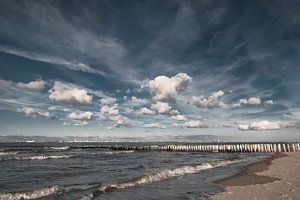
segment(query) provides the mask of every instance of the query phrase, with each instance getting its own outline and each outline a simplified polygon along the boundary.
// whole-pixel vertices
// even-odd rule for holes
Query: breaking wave
[[[231,161],[221,161],[213,163],[206,163],[198,165],[190,166],[192,165],[184,166],[172,169],[166,169],[159,172],[158,173],[149,175],[131,180],[125,182],[117,183],[109,185],[102,187],[98,190],[88,196],[83,197],[83,199],[90,199],[104,192],[111,192],[115,190],[124,189],[130,187],[132,187],[144,184],[148,184],[165,180],[176,177],[180,177],[185,175],[187,174],[191,174],[198,173],[202,171],[214,168],[226,166],[230,164],[238,163],[242,161],[243,160],[235,160]]]
[[[106,151],[94,153],[91,154],[105,154],[105,155],[120,154],[133,153],[136,151],[132,150],[127,150],[129,151]]]
[[[34,156],[20,157],[16,157],[10,158],[0,159],[0,161],[17,160],[42,160],[59,159],[64,159],[74,157],[71,155],[38,155]]]
[[[27,200],[36,199],[52,195],[57,194],[59,194],[62,190],[57,186],[49,186],[51,187],[47,187],[34,190],[30,191],[23,192],[7,193],[0,193],[0,200]]]
[[[0,152],[0,156],[13,155],[17,154],[17,152]]]
[[[71,147],[67,146],[63,146],[65,147],[50,147],[50,149],[57,151],[64,151],[69,149]]]

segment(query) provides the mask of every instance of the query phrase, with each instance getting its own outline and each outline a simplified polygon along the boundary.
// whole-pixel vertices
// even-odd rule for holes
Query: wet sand
[[[262,200],[274,199],[289,200],[295,200],[300,199],[300,152],[290,152],[292,153],[277,154],[261,162],[255,163],[247,166],[238,174],[228,178],[217,181],[216,184],[218,184],[226,187],[227,191],[228,192],[220,193],[208,199],[212,200],[245,200],[253,199]]]

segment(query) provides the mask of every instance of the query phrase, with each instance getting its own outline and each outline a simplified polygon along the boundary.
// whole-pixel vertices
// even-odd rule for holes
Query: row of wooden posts
[[[159,145],[143,146],[135,146],[119,145],[115,145],[110,148],[113,150],[126,150],[147,151],[151,150],[164,151],[170,151],[193,152],[227,152],[229,153],[240,152],[291,152],[300,151],[300,143],[237,143],[235,144],[200,144],[190,145],[184,144],[186,145],[178,144]]]

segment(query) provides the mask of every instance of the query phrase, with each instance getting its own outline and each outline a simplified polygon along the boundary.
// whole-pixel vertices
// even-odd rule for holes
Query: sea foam
[[[67,146],[62,146],[64,147],[49,147],[53,150],[58,151],[64,151],[69,149],[71,147]]]
[[[0,161],[19,160],[42,160],[59,159],[64,159],[74,157],[71,155],[33,155],[33,156],[17,157],[8,158],[0,159]]]
[[[19,152],[1,152],[0,150],[0,156],[13,155],[17,154]]]
[[[109,155],[118,154],[122,154],[133,153],[136,151],[132,150],[129,150],[125,151],[101,151],[94,153],[90,153],[95,155],[100,154]]]
[[[51,187],[47,187],[34,190],[30,191],[23,192],[7,193],[0,193],[0,200],[25,200],[36,199],[52,195],[57,194],[61,192],[61,189],[57,186],[49,186]]]
[[[112,184],[107,186],[101,187],[99,191],[104,192],[109,192],[120,189],[137,186],[137,185],[148,184],[165,180],[170,178],[183,176],[187,174],[192,174],[201,172],[201,171],[224,166],[231,164],[237,163],[243,161],[241,160],[237,160],[233,161],[221,161],[213,163],[205,163],[198,165],[190,166],[192,165],[184,166],[172,169],[165,169],[155,174],[148,175],[143,177],[128,181],[125,182]]]

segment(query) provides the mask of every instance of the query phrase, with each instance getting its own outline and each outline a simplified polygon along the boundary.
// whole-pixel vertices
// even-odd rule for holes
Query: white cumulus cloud
[[[220,99],[224,94],[224,92],[220,90],[220,91],[212,93],[212,95],[208,97],[200,96],[199,97],[195,96],[192,97],[192,104],[196,106],[196,107],[203,108],[208,108],[206,109],[215,108],[226,108],[226,106]]]
[[[83,105],[87,105],[91,103],[92,101],[92,95],[88,95],[87,91],[83,89],[81,89],[64,84],[58,81],[55,81],[55,83],[53,87],[49,92],[50,93],[49,98],[49,99],[59,101],[63,101],[63,102],[76,104]]]
[[[46,82],[47,81],[39,80],[34,80],[36,81],[32,81],[27,83],[19,82],[15,84],[16,86],[17,87],[22,89],[37,90],[41,90],[45,88]]]
[[[242,106],[243,104],[246,105],[257,105],[261,104],[261,102],[260,98],[256,97],[252,97],[248,99],[240,99],[239,102]]]
[[[157,113],[164,114],[170,114],[172,110],[172,108],[168,103],[164,102],[161,102],[159,101],[151,105],[151,108],[156,110],[159,112]]]
[[[3,79],[0,79],[0,86],[3,86],[8,87],[14,84],[12,81],[8,81]]]
[[[100,112],[102,113],[100,114],[109,115],[118,115],[119,113],[118,104],[114,104],[114,105],[110,107],[111,106],[106,105],[102,107],[101,108]]]
[[[141,114],[148,115],[154,115],[157,113],[155,111],[147,108],[148,107],[144,107],[140,109]]]
[[[48,112],[42,112],[30,107],[22,107],[24,108],[19,108],[18,107],[17,112],[22,113],[23,113],[27,116],[31,116],[35,118],[35,117],[40,116],[45,117],[50,119],[54,119],[55,117],[56,116]]]
[[[205,128],[209,127],[207,125],[202,123],[201,121],[197,120],[193,120],[186,122],[184,125],[185,127],[190,128]]]
[[[130,106],[136,107],[144,105],[148,103],[148,100],[147,99],[143,99],[133,96],[132,96],[130,100],[127,101],[127,104]]]
[[[186,121],[187,120],[185,116],[181,115],[175,115],[177,116],[172,116],[171,118],[178,121]]]
[[[91,120],[92,118],[93,113],[88,111],[86,112],[78,113],[78,114],[74,112],[70,113],[67,117],[70,119],[77,120]]]
[[[147,124],[146,123],[145,128],[156,128],[165,129],[166,127],[166,126],[161,124],[155,123],[150,123],[152,124]]]
[[[150,80],[148,83],[148,87],[149,87],[153,95],[153,99],[156,101],[166,101],[175,98],[177,94],[185,90],[193,79],[190,76],[185,73],[179,73],[176,75],[171,77],[163,76],[157,76],[154,80]]]
[[[116,103],[116,98],[108,97],[106,98],[104,98],[100,99],[101,106],[102,105],[110,105]]]
[[[111,106],[105,105],[100,109],[100,118],[101,120],[105,120],[106,119],[111,121],[115,123],[115,125],[119,126],[120,125],[125,125],[126,123],[126,117],[125,117],[120,114],[119,113],[118,104],[115,104]]]
[[[273,105],[274,103],[274,101],[272,100],[268,100],[264,103],[267,105]]]
[[[12,81],[8,80],[9,81],[1,79],[0,80],[0,86],[9,87],[10,87],[14,86],[21,89],[36,90],[40,90],[44,89],[47,82],[39,79],[37,80],[26,83],[22,82],[18,82],[16,83]]]

